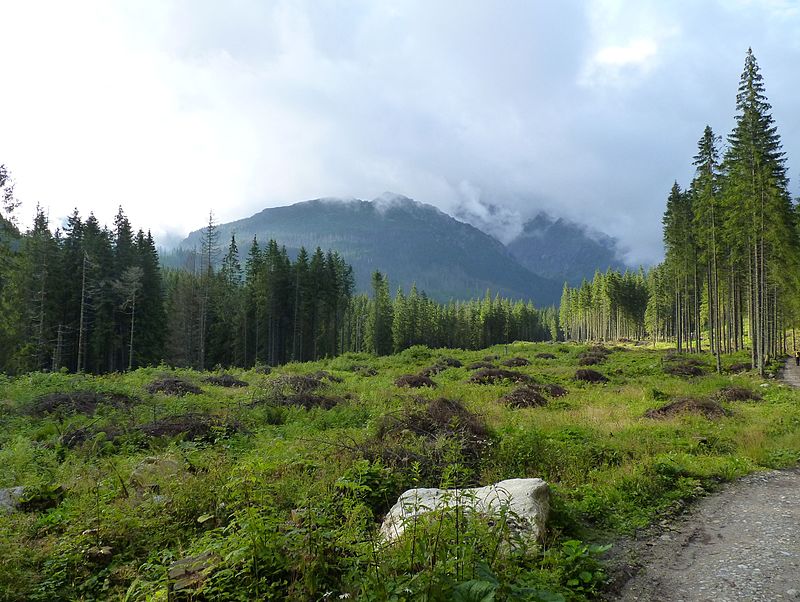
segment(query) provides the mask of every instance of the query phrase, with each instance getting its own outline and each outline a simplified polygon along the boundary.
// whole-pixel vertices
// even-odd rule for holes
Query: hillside
[[[627,267],[620,258],[616,240],[605,235],[590,233],[580,225],[561,218],[554,218],[545,213],[541,213],[524,224],[522,232],[506,245],[510,252],[523,266],[544,277],[554,279],[561,282],[566,281],[573,285],[579,285],[584,278],[591,280],[596,270],[604,271],[609,268],[624,271]]]
[[[354,268],[358,291],[368,291],[371,273],[378,270],[389,274],[392,287],[402,286],[407,289],[414,283],[432,297],[439,300],[481,297],[487,289],[507,297],[531,299],[539,306],[557,303],[561,292],[561,282],[536,275],[521,265],[499,241],[470,225],[459,221],[431,206],[401,196],[385,195],[372,201],[331,199],[316,199],[284,207],[268,208],[250,217],[219,226],[220,240],[227,242],[235,232],[242,253],[245,253],[254,235],[263,242],[272,237],[291,251],[303,246],[310,250],[317,246],[338,251]],[[199,247],[202,231],[194,231],[180,244],[184,248]]]

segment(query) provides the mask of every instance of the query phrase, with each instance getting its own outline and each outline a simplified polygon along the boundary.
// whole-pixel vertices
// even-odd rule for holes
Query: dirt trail
[[[787,360],[781,375],[782,380],[788,384],[796,388],[800,388],[800,367],[796,366],[794,359],[790,358]]]
[[[753,602],[783,600],[800,600],[800,469],[753,474],[729,485],[720,492],[697,503],[689,513],[651,539],[625,544],[622,560],[636,573],[626,584],[616,599],[621,601],[684,602]],[[791,358],[787,363],[781,378],[789,384],[800,389],[800,369]]]

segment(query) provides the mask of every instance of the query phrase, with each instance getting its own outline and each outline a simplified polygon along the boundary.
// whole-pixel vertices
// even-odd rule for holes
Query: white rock
[[[0,514],[7,514],[16,510],[18,501],[22,496],[24,492],[24,488],[20,486],[4,489],[0,489]]]
[[[182,467],[180,463],[171,458],[150,456],[142,459],[137,465],[131,474],[130,481],[136,488],[145,490],[151,489],[162,482],[177,477],[182,471]]]
[[[459,507],[486,515],[499,514],[505,509],[509,512],[514,525],[521,534],[532,539],[539,539],[544,535],[546,522],[549,512],[549,488],[546,482],[538,478],[508,479],[485,487],[466,489],[446,489],[428,488],[410,489],[403,493],[384,519],[380,532],[385,541],[391,541],[400,537],[413,518],[436,510]]]

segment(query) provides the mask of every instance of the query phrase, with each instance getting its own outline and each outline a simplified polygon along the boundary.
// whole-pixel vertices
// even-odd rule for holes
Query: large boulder
[[[400,537],[413,518],[437,510],[459,507],[487,516],[498,515],[505,509],[510,513],[515,529],[526,538],[537,540],[543,537],[549,512],[549,488],[546,482],[538,478],[504,480],[492,485],[476,488],[454,489],[421,488],[408,490],[400,496],[385,518],[381,527],[381,535],[385,541],[392,541]]]

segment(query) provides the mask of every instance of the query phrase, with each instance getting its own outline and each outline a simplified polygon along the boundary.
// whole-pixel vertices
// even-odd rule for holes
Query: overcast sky
[[[508,238],[525,218],[541,210],[580,221],[620,239],[634,262],[654,262],[662,256],[660,220],[666,195],[674,179],[684,184],[692,177],[691,159],[706,123],[726,135],[733,123],[735,93],[748,45],[754,48],[788,157],[794,195],[800,178],[800,85],[800,7],[790,0],[650,1],[487,1],[168,0],[0,0],[0,157],[15,177],[23,225],[29,222],[38,201],[56,224],[75,207],[108,223],[121,203],[136,227],[182,234],[202,226],[211,208],[219,221],[230,221],[269,207],[324,196],[372,198],[390,190],[453,212],[480,216],[487,202],[501,207],[496,235]]]

